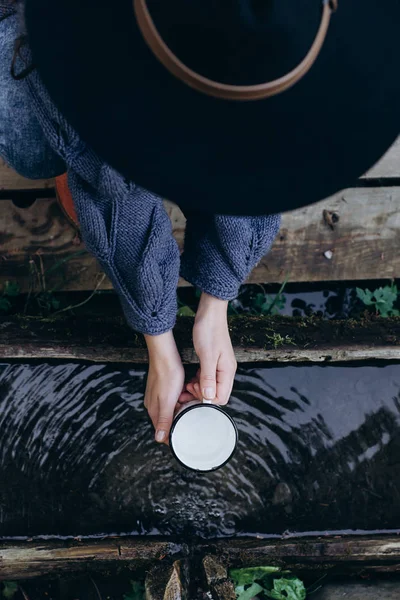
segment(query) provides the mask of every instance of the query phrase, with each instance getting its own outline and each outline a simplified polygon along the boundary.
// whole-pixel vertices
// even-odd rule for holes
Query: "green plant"
[[[18,296],[20,292],[20,288],[18,283],[10,281],[6,281],[2,292],[0,296],[0,312],[8,312],[12,307],[12,299]]]
[[[193,317],[195,316],[195,312],[187,305],[182,305],[178,308],[177,315],[177,316],[182,317],[182,316],[189,317]]]
[[[280,311],[285,308],[286,302],[286,297],[281,294],[278,294],[274,297],[270,295],[265,295],[259,292],[255,297],[252,306],[253,311],[257,314],[268,315],[273,315],[280,314]]]
[[[12,600],[18,591],[19,587],[17,583],[12,581],[4,581],[3,584],[3,588],[0,593],[0,597],[5,599],[6,600]]]
[[[264,592],[268,598],[271,598],[275,600],[305,600],[306,596],[306,590],[302,581],[297,578],[293,577],[291,578],[287,578],[275,579],[273,583],[274,587],[272,591],[264,590]]]
[[[368,289],[363,290],[360,288],[356,288],[357,297],[362,301],[365,306],[370,306],[374,307],[376,313],[383,317],[395,316],[399,316],[400,312],[394,308],[394,304],[398,297],[398,292],[397,285],[393,282],[391,283],[393,284],[378,288],[376,290],[372,291]]]
[[[296,577],[288,576],[286,572],[282,572],[279,567],[267,567],[257,567],[237,569],[231,569],[230,574],[235,586],[235,592],[238,600],[250,600],[256,596],[263,598],[270,598],[274,600],[305,600],[306,596],[306,590],[302,581]]]
[[[145,598],[145,589],[142,583],[135,581],[131,580],[130,582],[131,586],[131,589],[128,594],[124,594],[123,599],[124,600],[144,600]]]
[[[273,345],[275,350],[276,349],[281,346],[286,344],[289,345],[296,345],[294,341],[289,335],[283,336],[279,333],[273,332],[272,335],[266,334],[266,339],[270,341]]]
[[[275,296],[260,293],[256,295],[253,304],[253,309],[257,314],[268,315],[275,315],[280,313],[280,311],[284,309],[286,304],[286,297],[282,294],[285,288],[288,280],[288,276],[286,276],[278,292]]]

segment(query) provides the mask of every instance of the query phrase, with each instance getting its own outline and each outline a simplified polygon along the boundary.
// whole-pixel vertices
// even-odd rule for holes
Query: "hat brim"
[[[400,129],[400,79],[398,75],[400,60],[400,3],[375,0],[342,1],[332,21],[324,47],[311,71],[289,91],[269,99],[251,102],[236,102],[214,99],[191,89],[164,69],[147,47],[135,23],[132,0],[111,3],[103,0],[26,0],[26,20],[33,59],[52,98],[81,136],[104,160],[138,184],[180,205],[184,209],[210,210],[215,213],[238,214],[264,214],[288,210],[317,201],[351,185],[377,162],[398,136]]]

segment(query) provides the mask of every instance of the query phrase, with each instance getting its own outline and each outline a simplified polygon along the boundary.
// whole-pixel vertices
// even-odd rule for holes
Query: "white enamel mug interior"
[[[176,459],[185,467],[192,470],[204,472],[213,471],[223,466],[232,456],[236,448],[238,436],[237,428],[233,420],[222,408],[206,401],[193,401],[182,406],[175,417],[170,434],[170,447]]]

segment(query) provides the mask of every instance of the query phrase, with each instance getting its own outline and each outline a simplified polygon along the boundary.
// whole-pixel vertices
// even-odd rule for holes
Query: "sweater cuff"
[[[205,215],[201,214],[188,214],[185,239],[185,250],[181,257],[181,274],[183,278],[204,292],[223,300],[231,300],[237,297],[240,287],[246,280],[254,267],[270,248],[280,227],[280,215],[275,215],[256,217],[241,217],[214,215]]]
[[[156,316],[148,316],[146,319],[139,315],[135,307],[131,305],[127,299],[120,295],[120,300],[123,311],[129,327],[136,332],[143,334],[155,336],[165,333],[173,329],[176,321],[177,307],[177,302],[172,302],[163,313],[162,320]]]
[[[203,292],[222,300],[234,300],[238,295],[242,282],[236,280],[228,273],[227,279],[224,283],[222,278],[214,278],[212,273],[210,273],[210,265],[204,265],[204,270],[200,262],[192,261],[188,255],[183,255],[181,261],[181,276],[189,283]]]

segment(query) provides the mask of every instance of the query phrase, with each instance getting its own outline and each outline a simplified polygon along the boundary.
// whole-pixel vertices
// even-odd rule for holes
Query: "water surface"
[[[117,365],[0,363],[0,536],[69,535],[87,535],[107,533],[162,534],[210,537],[243,534],[279,535],[291,532],[400,529],[400,365],[372,366],[243,366],[239,368],[229,411],[238,424],[240,439],[238,451],[232,461],[220,471],[209,474],[198,474],[187,471],[175,463],[168,449],[153,443],[151,426],[143,409],[144,369]]]

